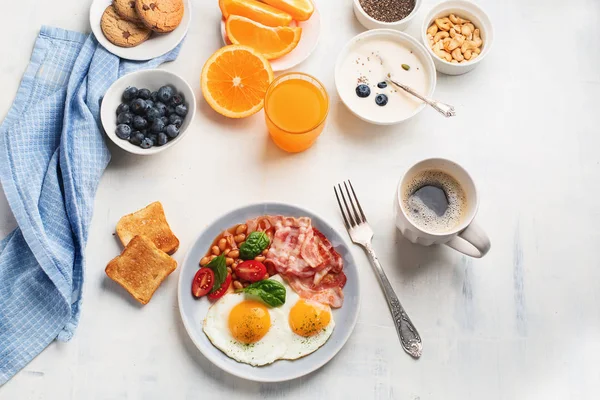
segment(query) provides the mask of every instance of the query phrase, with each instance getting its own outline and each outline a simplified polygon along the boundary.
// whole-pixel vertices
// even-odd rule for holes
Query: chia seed
[[[396,22],[401,20],[408,16],[413,10],[415,6],[415,0],[359,0],[359,2],[364,11],[371,17],[382,22]]]

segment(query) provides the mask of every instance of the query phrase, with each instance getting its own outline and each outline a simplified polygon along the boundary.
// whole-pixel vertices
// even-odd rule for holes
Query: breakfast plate
[[[212,223],[203,231],[189,250],[181,268],[178,287],[178,302],[183,323],[191,339],[205,357],[221,369],[236,376],[253,381],[268,382],[277,382],[298,378],[316,370],[331,360],[340,350],[351,335],[358,317],[360,302],[360,294],[357,267],[347,244],[340,234],[323,219],[308,211],[295,206],[278,203],[261,203],[243,207],[229,212]],[[335,327],[322,346],[300,358],[293,360],[279,358],[270,364],[259,366],[254,366],[236,361],[217,348],[209,338],[203,328],[204,320],[213,303],[204,297],[197,299],[192,293],[192,282],[199,269],[199,263],[206,255],[206,250],[211,248],[214,238],[230,227],[266,215],[275,216],[283,216],[287,219],[301,220],[304,216],[310,218],[313,228],[329,240],[335,253],[341,257],[346,280],[343,290],[343,306],[331,310],[331,317],[335,322]],[[213,304],[224,305],[227,294]],[[295,292],[290,292],[288,299],[294,298]],[[230,293],[233,297],[240,293]],[[277,275],[270,279],[278,279]],[[231,313],[229,317],[231,329]]]
[[[289,27],[298,27],[302,28],[302,32],[300,40],[295,49],[285,56],[269,61],[274,72],[284,71],[294,67],[307,59],[315,49],[318,43],[321,29],[320,14],[315,4],[314,12],[311,17],[306,21],[292,21]],[[227,37],[224,18],[220,23],[221,34],[223,42],[227,45],[231,44]]]
[[[186,0],[183,17],[178,27],[171,32],[162,34],[153,32],[150,38],[144,42],[134,47],[120,47],[115,45],[108,41],[102,31],[100,22],[105,9],[113,2],[110,0],[94,0],[90,8],[90,25],[94,35],[100,44],[110,52],[124,59],[139,61],[143,61],[158,57],[174,49],[184,38],[189,28],[192,14],[192,7],[191,0]]]

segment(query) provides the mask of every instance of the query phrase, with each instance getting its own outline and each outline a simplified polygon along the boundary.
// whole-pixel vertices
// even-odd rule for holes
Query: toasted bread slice
[[[149,238],[142,236],[135,236],[128,244],[120,256],[118,256],[109,262],[105,270],[106,274],[113,280],[119,284],[124,288],[138,301],[143,304],[147,304],[150,300],[156,290],[167,276],[175,270],[178,263],[164,252],[157,248]]]
[[[123,245],[127,246],[130,241],[137,235],[143,235],[150,239],[161,250],[168,254],[172,254],[176,252],[179,246],[179,241],[170,228],[166,218],[162,204],[159,202],[155,202],[142,209],[131,214],[122,217],[117,224],[116,231]]]

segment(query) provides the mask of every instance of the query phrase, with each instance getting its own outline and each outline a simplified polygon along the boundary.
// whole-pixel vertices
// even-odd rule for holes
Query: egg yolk
[[[310,303],[300,299],[291,309],[289,315],[289,324],[292,331],[301,336],[306,337],[314,336],[323,330],[329,324],[331,317],[329,308],[320,304]]]
[[[229,316],[228,323],[231,334],[236,340],[245,344],[250,344],[255,343],[265,336],[269,329],[271,324],[271,320],[269,312],[265,305],[257,301],[243,301],[232,308]]]

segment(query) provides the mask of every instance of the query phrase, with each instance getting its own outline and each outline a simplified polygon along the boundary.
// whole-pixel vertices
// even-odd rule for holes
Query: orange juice
[[[299,152],[308,149],[315,141],[322,131],[329,107],[327,92],[321,83],[311,76],[300,73],[289,73],[280,76],[272,82],[266,93],[265,100],[265,112],[267,127],[272,138],[279,147],[288,152]]]

